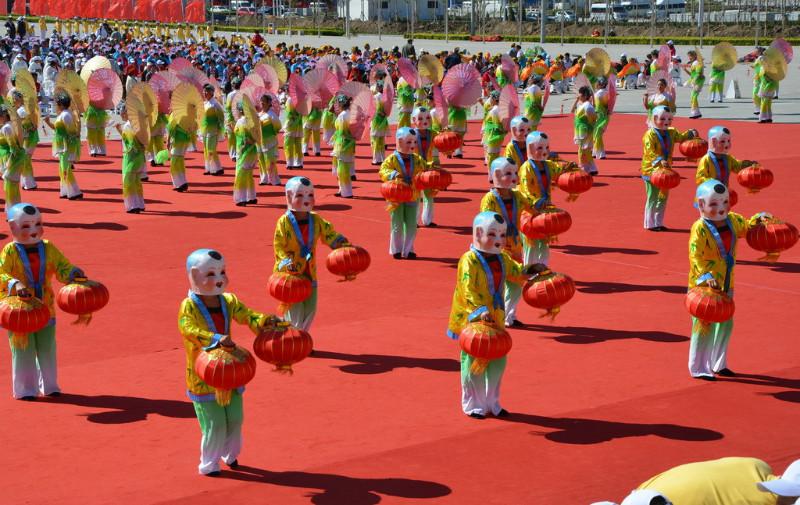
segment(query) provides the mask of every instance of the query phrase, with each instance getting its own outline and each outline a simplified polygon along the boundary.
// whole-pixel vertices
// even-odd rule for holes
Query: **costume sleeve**
[[[744,238],[748,230],[749,230],[759,224],[762,213],[757,213],[748,219],[740,214],[730,211],[729,216],[732,226],[737,238]]]
[[[567,171],[568,162],[558,162],[551,160],[547,160],[546,163],[549,169],[551,176],[551,186],[556,185],[556,181],[561,174]]]
[[[708,180],[714,177],[712,175],[711,168],[712,164],[708,155],[706,154],[699,160],[695,178],[696,185],[699,185]]]
[[[320,231],[319,235],[320,239],[333,249],[337,247],[341,244],[347,241],[345,237],[337,232],[336,231],[331,223],[318,215],[315,215],[315,220],[318,224]]]
[[[675,144],[691,139],[694,135],[691,130],[687,130],[683,132],[674,128],[670,128],[670,130],[673,134],[673,140]]]
[[[513,143],[513,140],[506,145],[503,155],[504,157],[517,160],[517,157]]]
[[[650,175],[657,164],[663,160],[663,158],[660,153],[661,148],[658,140],[652,132],[652,130],[648,130],[643,137],[643,152],[641,172],[644,175]]]
[[[228,307],[230,318],[240,324],[247,325],[254,334],[258,333],[268,317],[267,315],[250,309],[233,294],[227,293],[225,297]]]
[[[705,253],[708,246],[708,232],[702,220],[697,220],[691,228],[689,246],[690,279],[694,279],[694,285],[700,285],[714,278],[713,271],[714,268],[713,261],[705,259]]]
[[[529,162],[525,161],[519,169],[519,182],[518,187],[521,194],[529,203],[530,206],[538,198],[530,192],[530,184],[537,185]]]
[[[742,162],[733,156],[728,155],[728,164],[729,170],[733,173],[739,173],[743,169]]]
[[[295,240],[294,231],[287,224],[288,221],[285,215],[280,217],[276,225],[274,234],[273,245],[275,260],[275,271],[284,271],[295,264],[295,259],[290,243]]]
[[[467,320],[472,322],[480,318],[481,315],[490,311],[489,307],[481,300],[478,287],[478,276],[481,275],[479,262],[474,257],[474,253],[464,254],[459,262],[458,267],[457,279],[459,292],[464,303],[464,308],[468,315]]]
[[[496,200],[492,192],[490,191],[485,194],[482,198],[480,204],[480,212],[484,212],[489,211],[494,212],[498,212]]]
[[[398,169],[395,155],[389,155],[382,163],[379,172],[380,177],[383,182],[386,182],[394,179],[400,175]]]
[[[506,280],[518,284],[523,284],[527,281],[527,277],[523,272],[525,266],[513,259],[510,255],[503,251],[502,256],[505,266],[506,276]]]
[[[13,243],[8,243],[0,252],[0,286],[3,292],[9,295],[14,285],[22,281],[12,276],[10,273],[17,269],[15,268],[18,261],[18,256],[15,250]]]
[[[55,275],[59,282],[66,284],[73,281],[74,277],[82,273],[77,267],[70,263],[60,250],[48,241],[46,255],[48,263],[51,263],[54,267]]]
[[[190,298],[185,298],[181,304],[179,312],[178,322],[179,330],[183,337],[194,345],[197,349],[201,349],[215,341],[220,339],[224,336],[208,331],[200,313]]]

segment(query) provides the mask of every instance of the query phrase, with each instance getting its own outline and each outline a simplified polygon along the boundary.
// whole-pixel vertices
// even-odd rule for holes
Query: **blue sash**
[[[501,308],[505,311],[504,297],[505,275],[505,266],[503,262],[502,255],[498,253],[498,261],[500,262],[501,272],[501,278],[499,284],[499,289],[495,289],[494,276],[492,270],[489,266],[487,260],[483,257],[482,253],[473,246],[471,246],[471,249],[479,259],[487,279],[489,292],[493,300],[493,308],[496,309]]]
[[[722,166],[720,166],[719,160],[713,152],[709,151],[708,154],[715,168],[716,172],[717,180],[721,181],[725,186],[728,186],[730,173],[729,172],[727,160],[727,155],[722,155],[721,162],[722,160]]]
[[[545,185],[542,173],[538,167],[536,161],[529,158],[529,162],[532,167],[541,191],[541,197],[534,203],[534,207],[538,210],[541,210],[550,200],[550,184]],[[548,183],[552,183],[552,180],[548,165],[545,160],[544,165],[544,173],[546,174]]]
[[[525,162],[524,161],[525,157],[522,151],[518,145],[516,141],[512,140],[512,145],[513,145],[519,161],[520,165]]]
[[[661,131],[655,128],[652,129],[656,134],[658,138],[661,148],[662,152],[662,157],[665,162],[669,162],[670,157],[672,152],[672,139],[667,129],[666,136],[662,135]]]
[[[405,183],[411,185],[412,183],[412,177],[414,173],[414,160],[413,153],[410,157],[410,171],[406,171],[406,166],[401,154],[395,150],[395,154],[397,158],[401,168],[401,172]]]
[[[191,292],[190,297],[201,313],[208,327],[208,330],[216,334],[228,335],[230,328],[230,322],[228,314],[227,304],[223,296],[219,295],[221,308],[225,322],[224,332],[220,333],[217,328],[213,320],[207,307],[196,293]]]
[[[509,216],[507,210],[506,206],[497,189],[493,188],[491,191],[501,211],[500,213],[507,223],[507,234],[511,237],[516,237],[518,234],[518,230],[515,221],[517,217],[517,203],[512,191],[512,210],[513,216]]]
[[[314,227],[313,214],[309,212],[308,222],[309,238],[307,244],[305,241],[298,223],[292,211],[287,210],[286,214],[292,226],[300,246],[300,252],[301,254],[307,262],[311,261],[313,255],[310,248],[314,240]]]
[[[726,262],[726,270],[724,282],[724,292],[728,294],[730,287],[730,279],[735,260],[733,253],[735,249],[737,239],[736,234],[731,222],[730,217],[726,217],[726,222],[731,235],[731,245],[730,250],[726,250],[722,239],[719,232],[713,222],[707,219],[704,219],[706,226],[714,238],[720,254]]]

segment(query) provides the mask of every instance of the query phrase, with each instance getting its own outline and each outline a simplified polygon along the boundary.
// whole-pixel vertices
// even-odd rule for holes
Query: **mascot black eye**
[[[409,132],[412,135],[416,135],[417,133],[415,129],[410,129]]]
[[[503,217],[498,214],[495,214],[494,217],[496,221],[500,224],[504,224],[505,222],[503,218]]]
[[[30,215],[35,215],[36,213],[36,209],[34,206],[30,205],[25,205],[22,210],[27,214]]]
[[[724,134],[729,135],[730,135],[730,130],[727,128],[723,128],[722,130]]]
[[[222,260],[222,257],[220,253],[214,250],[212,250],[208,252],[208,254],[212,259],[217,260]]]
[[[543,139],[547,139],[549,138],[547,134],[543,133],[540,133],[540,137]]]
[[[510,164],[514,165],[515,163],[515,161],[511,158],[506,158],[506,159]]]
[[[724,194],[726,190],[725,186],[721,184],[716,184],[714,187],[714,191],[718,194]]]
[[[529,119],[526,117],[522,117],[521,120],[521,122],[526,123],[526,124],[529,123]]]
[[[311,184],[310,180],[307,178],[304,177],[300,179],[300,183],[304,185],[305,186],[310,186]]]

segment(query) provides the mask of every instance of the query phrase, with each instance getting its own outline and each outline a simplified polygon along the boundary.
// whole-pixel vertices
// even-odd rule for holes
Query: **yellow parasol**
[[[158,115],[158,101],[154,91],[148,83],[141,82],[134,85],[128,96],[138,100],[143,105],[145,113],[149,116],[151,125],[156,122]]]
[[[201,121],[201,117],[204,111],[204,106],[203,99],[195,86],[189,83],[181,83],[175,89],[172,94],[171,103],[171,107],[173,118],[186,132],[193,134],[197,129]]]
[[[585,62],[583,68],[583,72],[594,77],[600,77],[607,76],[610,71],[611,65],[610,58],[606,51],[601,48],[592,48],[586,55]]]
[[[778,82],[785,78],[788,66],[785,58],[782,52],[772,46],[763,53],[762,60],[762,66],[765,74],[772,80]]]
[[[439,84],[444,76],[444,67],[438,58],[431,54],[425,54],[420,59],[418,63],[418,72],[423,81],[423,84],[428,84],[435,85]]]
[[[72,102],[72,107],[80,113],[84,113],[89,105],[89,98],[86,84],[76,72],[68,69],[63,69],[57,74],[56,78],[55,87],[56,91],[61,90],[65,91],[70,97]]]
[[[736,50],[733,45],[728,42],[721,42],[715,46],[712,51],[712,67],[717,70],[726,71],[731,70],[736,64],[738,56]]]
[[[256,145],[260,145],[262,142],[261,122],[257,111],[250,98],[247,94],[241,93],[241,101],[243,112],[243,116],[246,121],[248,131],[255,141]]]
[[[150,129],[150,114],[146,111],[146,106],[139,97],[133,96],[129,96],[126,103],[126,107],[128,118],[134,131],[136,137],[143,146],[148,146],[150,141],[151,134]]]
[[[262,59],[259,61],[271,66],[277,74],[279,81],[280,85],[283,85],[288,79],[288,70],[285,65],[283,61],[278,58],[273,56],[269,56]]]

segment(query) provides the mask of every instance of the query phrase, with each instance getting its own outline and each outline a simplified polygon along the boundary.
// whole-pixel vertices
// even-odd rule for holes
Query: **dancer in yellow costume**
[[[597,117],[593,131],[593,156],[598,159],[606,159],[606,154],[604,140],[604,135],[608,127],[611,112],[609,110],[609,94],[607,90],[608,82],[607,77],[601,77],[597,80],[596,87],[594,94],[594,106]]]
[[[351,123],[356,120],[351,112],[350,107],[352,100],[351,98],[340,94],[337,99],[339,106],[342,111],[337,117],[335,122],[334,147],[334,154],[336,158],[336,173],[340,190],[336,193],[336,197],[349,198],[353,198],[352,181],[356,179],[355,168],[355,158],[356,140],[353,136],[351,129],[355,126]]]
[[[379,165],[385,160],[385,137],[389,128],[389,121],[384,106],[384,85],[383,81],[378,81],[375,85],[374,99],[376,111],[370,126],[370,132],[372,155],[372,165]]]
[[[8,109],[4,105],[0,107],[0,154],[0,173],[3,179],[5,206],[8,208],[21,201],[20,188],[20,180],[21,174],[29,159],[28,155],[23,147],[23,133],[19,125],[15,128],[11,121]]]
[[[416,134],[417,140],[416,144],[417,152],[426,163],[426,167],[437,169],[440,165],[438,155],[433,144],[434,133],[431,128],[432,127],[433,117],[430,111],[427,107],[416,107],[412,113],[412,127]],[[418,211],[420,215],[419,220],[423,226],[434,227],[438,226],[433,222],[434,212],[435,198],[437,190],[429,189],[421,190],[421,207]]]
[[[410,127],[400,127],[396,133],[396,140],[397,150],[384,161],[379,172],[380,177],[383,182],[398,180],[410,186],[412,190],[412,198],[410,202],[398,203],[390,208],[391,218],[391,225],[389,247],[390,254],[396,259],[417,259],[414,249],[414,242],[417,231],[417,209],[420,196],[416,184],[416,176],[428,167],[424,159],[415,153],[417,146],[417,139],[416,132]]]
[[[758,89],[758,93],[760,106],[759,117],[759,123],[772,123],[772,102],[778,95],[778,89],[779,83],[771,78],[764,72],[762,70]]]
[[[296,110],[291,98],[288,96],[285,104],[286,116],[283,126],[284,138],[284,152],[287,170],[300,169],[303,167],[303,152],[301,147],[301,143],[303,138],[303,119],[301,114]]]
[[[84,277],[83,272],[72,264],[54,244],[42,238],[44,230],[40,211],[33,204],[19,203],[7,209],[7,216],[13,240],[0,251],[0,287],[3,293],[24,297],[34,296],[42,300],[49,309],[51,319],[45,329],[25,335],[10,335],[13,393],[14,398],[31,401],[36,399],[37,395],[59,396],[61,391],[57,379],[55,324],[55,297],[52,284],[53,276],[61,283],[71,282],[77,277]]]
[[[310,150],[313,149],[314,156],[321,156],[321,131],[322,111],[318,108],[312,105],[310,109],[309,114],[303,117],[303,138],[301,151],[304,155],[311,154]]]
[[[501,215],[493,212],[481,212],[473,219],[473,240],[469,251],[462,255],[459,261],[447,333],[450,338],[458,339],[460,332],[470,323],[480,321],[501,328],[505,318],[504,294],[506,281],[521,283],[526,280],[522,271],[540,271],[544,266],[537,266],[526,269],[502,250],[506,239],[506,222]],[[461,350],[461,401],[463,413],[473,418],[481,419],[490,414],[503,418],[509,414],[500,404],[500,384],[507,361],[506,357],[490,361],[484,373],[474,374],[470,369],[474,359]]]
[[[668,82],[664,79],[660,79],[657,83],[657,93],[651,94],[645,93],[643,99],[643,104],[648,113],[647,125],[652,127],[652,115],[653,111],[656,107],[663,106],[665,107],[674,114],[676,110],[675,96],[668,90]]]
[[[528,135],[531,131],[531,122],[526,116],[515,116],[510,122],[511,136],[511,140],[506,146],[504,153],[504,157],[512,160],[518,169],[527,161],[526,150],[526,140]]]
[[[544,108],[543,102],[544,94],[542,79],[539,75],[532,76],[532,84],[525,89],[523,96],[523,102],[525,117],[527,117],[531,123],[531,130],[537,130],[542,119]]]
[[[234,133],[234,127],[236,120],[233,114],[234,101],[234,97],[241,87],[242,82],[239,77],[234,77],[231,81],[232,89],[225,98],[225,129],[228,146],[229,157],[235,162],[237,154],[236,151],[236,145]]]
[[[173,185],[173,190],[179,192],[185,192],[190,188],[186,178],[185,159],[185,154],[191,143],[192,136],[196,134],[196,129],[190,132],[184,129],[171,114],[167,126],[170,148],[170,174]]]
[[[593,103],[593,92],[588,86],[584,86],[579,89],[575,104],[573,107],[574,115],[574,143],[577,144],[579,164],[582,169],[592,175],[597,175],[598,171],[594,161],[592,152],[594,145],[593,134],[597,118],[597,116]]]
[[[549,159],[549,138],[546,133],[539,131],[533,131],[526,138],[528,158],[519,169],[519,181],[518,190],[525,198],[532,212],[540,211],[551,205],[552,188],[560,175],[567,171],[576,170],[577,166],[573,163],[560,163]],[[523,258],[524,264],[529,266],[537,263],[548,264],[549,260],[549,245],[546,239],[533,239],[523,236]]]
[[[73,174],[74,162],[80,160],[81,141],[80,136],[80,121],[70,112],[71,98],[67,93],[60,92],[55,97],[57,117],[54,123],[47,117],[43,118],[45,122],[54,131],[53,144],[53,153],[59,160],[60,192],[60,197],[72,200],[82,199],[83,195]]]
[[[90,104],[87,108],[84,114],[84,119],[86,124],[88,149],[91,157],[102,156],[106,156],[106,135],[105,131],[108,121],[108,112],[104,109],[98,108]]]
[[[411,122],[411,114],[413,111],[415,99],[415,89],[402,77],[398,80],[396,90],[397,94],[398,114],[398,128],[403,127],[410,126]]]
[[[280,178],[277,167],[278,155],[277,149],[278,143],[277,137],[281,127],[280,120],[273,109],[273,96],[265,93],[261,98],[261,112],[259,116],[261,124],[262,142],[259,159],[260,175],[260,180],[259,185],[281,185]]]
[[[500,96],[500,92],[496,90],[492,90],[488,102],[489,106],[483,122],[483,138],[482,142],[485,150],[485,161],[487,168],[487,172],[493,160],[500,156],[501,149],[507,132],[504,128],[500,118],[498,105]]]
[[[461,140],[461,145],[453,153],[453,158],[463,158],[463,148],[464,140],[467,130],[468,109],[464,107],[459,107],[452,105],[448,105],[447,111],[449,128],[459,136]]]
[[[699,96],[705,81],[704,69],[704,65],[702,61],[695,50],[690,50],[688,53],[688,62],[684,68],[686,72],[690,76],[688,84],[691,88],[690,101],[690,119],[696,119],[702,117],[699,107]]]
[[[243,104],[241,101],[235,104],[241,116],[235,125],[234,132],[236,141],[237,157],[234,182],[233,197],[236,206],[244,206],[257,203],[257,197],[253,175],[253,170],[258,162],[259,148],[249,130],[246,118],[243,113]]]
[[[491,168],[493,180],[493,187],[482,199],[480,205],[480,212],[493,212],[502,216],[507,225],[506,232],[506,240],[502,248],[505,253],[517,262],[522,262],[522,236],[519,230],[520,218],[523,210],[529,210],[528,199],[516,187],[518,183],[517,170],[517,165],[509,158],[500,157],[493,161]],[[522,290],[519,284],[506,280],[504,297],[505,309],[505,318],[504,322],[506,327],[517,327],[522,325],[516,318],[516,309],[522,294]]]
[[[715,126],[710,129],[708,133],[709,150],[699,161],[694,182],[699,185],[710,179],[716,179],[728,187],[731,174],[758,163],[750,160],[739,160],[729,154],[732,145],[730,129],[722,126]]]
[[[215,92],[215,88],[210,84],[206,84],[203,88],[204,106],[204,111],[202,121],[200,127],[200,132],[203,138],[204,149],[203,151],[205,167],[204,174],[219,176],[224,173],[217,150],[219,138],[223,130],[225,121],[225,113],[223,108],[219,103],[214,96]]]
[[[11,95],[13,100],[17,115],[21,121],[22,145],[27,155],[24,164],[21,168],[21,173],[20,178],[23,189],[30,190],[36,189],[37,185],[34,177],[32,161],[32,156],[40,140],[37,129],[32,120],[31,115],[25,106],[22,94],[14,90]]]
[[[128,118],[127,107],[122,110],[121,116],[125,123],[119,130],[121,136],[123,148],[122,170],[123,200],[126,212],[138,214],[145,210],[145,203],[143,195],[143,186],[141,180],[141,173],[146,169],[145,149],[141,142],[137,139],[136,134]]]
[[[304,177],[294,177],[286,183],[285,189],[288,210],[278,219],[275,230],[273,243],[275,257],[274,272],[291,272],[306,278],[312,282],[312,292],[309,298],[304,301],[289,306],[286,319],[298,328],[309,331],[317,309],[317,265],[316,247],[320,240],[333,249],[348,245],[347,239],[336,231],[331,223],[312,210],[315,202],[313,185],[309,179]]]
[[[668,168],[672,166],[672,156],[675,145],[685,140],[693,138],[698,134],[694,129],[681,132],[672,126],[673,114],[664,105],[654,108],[652,119],[654,126],[648,129],[643,136],[643,154],[641,168],[641,176],[645,184],[646,196],[644,215],[644,228],[651,231],[663,231],[667,228],[663,225],[668,196],[650,183],[650,176],[654,169],[661,167]]]
[[[759,54],[753,63],[752,68],[753,83],[752,96],[752,100],[755,108],[754,113],[756,115],[760,115],[761,111],[761,99],[759,91],[760,91],[761,78],[764,74],[763,63],[763,58],[764,48],[759,47],[757,50]]]
[[[734,287],[734,271],[737,240],[745,237],[748,229],[759,224],[765,219],[770,219],[771,215],[762,212],[748,219],[739,214],[730,212],[728,188],[716,179],[709,179],[696,188],[696,201],[701,217],[692,225],[689,242],[689,257],[690,267],[688,283],[689,290],[703,284],[733,297]],[[714,374],[725,376],[736,375],[727,367],[727,349],[733,326],[733,319],[720,323],[710,323],[706,329],[697,319],[692,318],[693,323],[688,364],[691,376],[698,379],[715,380]]]
[[[146,156],[146,160],[149,161],[151,166],[163,166],[165,160],[157,160],[155,156],[165,150],[165,137],[167,133],[167,126],[170,118],[159,110],[155,121],[151,127],[151,137]],[[141,180],[146,181],[148,177],[145,177]]]
[[[198,249],[188,256],[186,266],[191,288],[188,296],[181,304],[178,316],[178,323],[186,354],[185,371],[187,395],[193,404],[202,431],[200,462],[198,470],[201,475],[216,476],[220,474],[220,459],[233,469],[238,466],[238,456],[242,448],[243,387],[232,391],[229,402],[222,406],[217,399],[217,390],[203,381],[195,371],[194,364],[201,350],[211,350],[220,346],[231,348],[235,345],[231,337],[232,321],[245,325],[256,335],[264,329],[275,326],[280,320],[274,316],[251,310],[233,294],[224,292],[228,284],[225,261],[219,252],[209,249]]]

